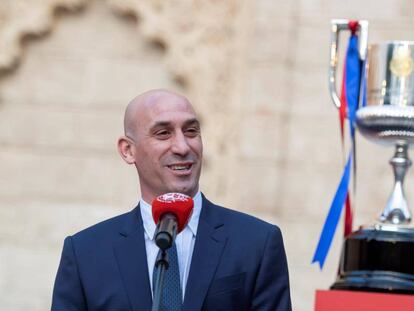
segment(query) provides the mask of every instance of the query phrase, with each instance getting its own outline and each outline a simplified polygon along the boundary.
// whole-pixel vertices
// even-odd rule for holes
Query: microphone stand
[[[152,311],[160,311],[160,306],[165,272],[169,267],[169,262],[166,250],[172,247],[174,241],[176,236],[177,228],[177,217],[171,213],[167,213],[162,216],[162,220],[158,224],[154,236],[155,243],[159,247],[160,251],[157,256],[155,267],[157,269],[155,278],[156,279],[152,281],[155,282],[154,291],[154,296],[152,308]]]
[[[168,257],[166,251],[167,250],[161,250],[163,251],[159,252],[156,260],[155,267],[157,270],[154,282],[155,282],[154,291],[154,298],[152,306],[152,311],[159,311],[160,309],[160,305],[162,293],[164,277],[164,272],[169,269],[169,264]]]

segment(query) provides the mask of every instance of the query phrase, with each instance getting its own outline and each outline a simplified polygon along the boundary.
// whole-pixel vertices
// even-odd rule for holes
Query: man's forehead
[[[196,115],[193,108],[189,102],[185,98],[175,97],[169,97],[167,96],[162,98],[158,98],[158,100],[145,103],[140,115],[153,122],[167,121],[171,121],[177,119],[195,119]]]
[[[180,111],[165,111],[158,114],[155,114],[149,118],[144,126],[151,128],[155,127],[176,126],[183,126],[195,124],[200,124],[197,118],[194,114],[186,112]]]
[[[189,122],[186,120],[191,120],[196,119],[196,114],[191,104],[185,97],[170,91],[160,89],[158,90],[152,90],[138,96],[130,102],[126,110],[124,121],[125,133],[131,134],[137,129],[147,129],[153,127],[155,123],[163,122],[178,123],[183,124]]]
[[[194,115],[194,110],[192,106],[186,98],[182,97],[167,95],[162,96],[146,101],[143,106],[147,110],[151,113],[159,114],[165,112],[192,112]]]

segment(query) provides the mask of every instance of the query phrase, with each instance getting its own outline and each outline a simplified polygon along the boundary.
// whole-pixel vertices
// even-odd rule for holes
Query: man
[[[130,212],[98,224],[65,239],[60,265],[57,273],[53,295],[52,310],[150,310],[152,305],[154,265],[158,251],[153,238],[155,226],[151,216],[151,201],[159,195],[170,192],[179,192],[193,197],[195,204],[193,213],[187,226],[177,237],[174,246],[178,284],[165,295],[179,295],[178,306],[164,305],[165,309],[190,311],[205,310],[276,310],[280,311],[291,310],[287,264],[280,229],[253,217],[215,205],[206,199],[199,191],[199,180],[201,169],[203,148],[199,122],[191,105],[185,97],[166,90],[152,90],[137,97],[130,102],[126,110],[124,122],[125,134],[118,141],[119,153],[126,163],[135,165],[138,173],[141,192],[141,199],[137,207]],[[171,266],[166,272],[166,276],[174,270]]]

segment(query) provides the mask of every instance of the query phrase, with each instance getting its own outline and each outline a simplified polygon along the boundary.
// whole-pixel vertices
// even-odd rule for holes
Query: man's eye
[[[159,131],[155,133],[155,135],[157,138],[164,139],[168,138],[170,136],[170,132],[165,130],[161,130],[163,131]]]
[[[193,137],[197,136],[198,134],[199,136],[200,130],[197,128],[187,128],[185,132],[186,136]]]

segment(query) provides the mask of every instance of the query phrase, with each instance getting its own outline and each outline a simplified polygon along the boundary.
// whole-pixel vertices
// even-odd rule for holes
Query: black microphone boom
[[[154,237],[156,245],[162,250],[165,251],[171,247],[175,239],[177,231],[177,217],[172,213],[165,213],[160,217],[160,221],[158,222]]]

